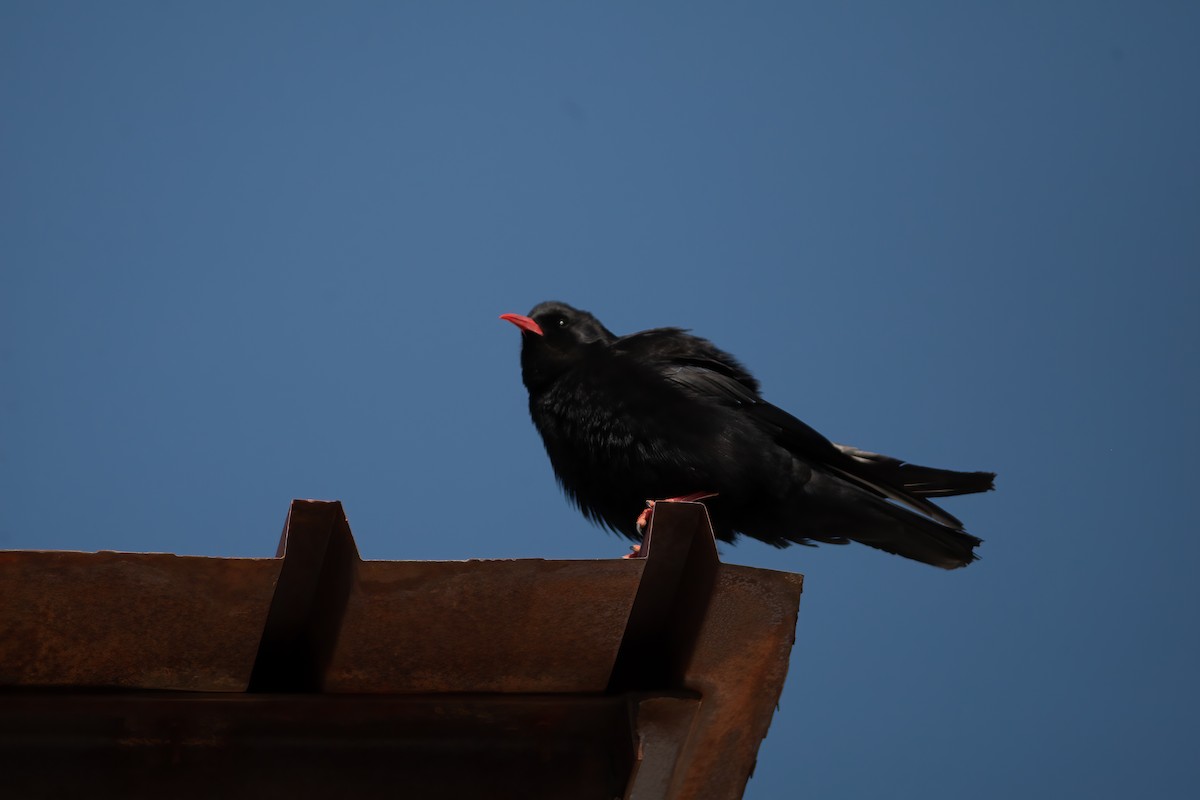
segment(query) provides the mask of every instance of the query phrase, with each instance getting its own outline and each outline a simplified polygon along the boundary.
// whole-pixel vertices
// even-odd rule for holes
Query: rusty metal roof
[[[659,503],[641,558],[585,561],[511,560],[451,562],[362,561],[339,502],[293,501],[275,559],[221,559],[154,554],[0,551],[0,784],[37,797],[83,792],[90,796],[258,797],[288,788],[310,796],[324,786],[345,797],[740,798],[782,689],[795,630],[801,576],[719,563],[704,506],[693,503]]]

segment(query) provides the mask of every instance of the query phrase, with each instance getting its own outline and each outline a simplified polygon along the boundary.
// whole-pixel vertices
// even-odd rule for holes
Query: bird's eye
[[[557,327],[562,328],[567,325],[568,321],[565,317],[558,317],[555,323]]]

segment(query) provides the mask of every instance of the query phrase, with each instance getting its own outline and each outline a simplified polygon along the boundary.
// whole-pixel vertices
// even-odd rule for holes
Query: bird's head
[[[551,301],[537,304],[527,316],[504,314],[499,317],[516,325],[522,332],[521,363],[524,383],[531,392],[539,390],[587,357],[588,353],[615,340],[616,336],[602,325],[593,315],[560,302]]]

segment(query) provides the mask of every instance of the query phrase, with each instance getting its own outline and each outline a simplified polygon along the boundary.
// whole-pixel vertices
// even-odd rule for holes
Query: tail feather
[[[981,539],[960,529],[953,529],[883,501],[882,505],[887,506],[890,514],[905,515],[903,519],[858,523],[852,530],[847,529],[845,535],[808,533],[804,535],[791,534],[783,538],[773,538],[768,542],[778,547],[793,543],[812,547],[815,543],[843,545],[852,541],[899,556],[948,570],[966,566],[979,559],[973,550],[982,543]]]
[[[978,559],[973,550],[982,543],[981,539],[961,529],[951,528],[889,503],[883,502],[876,507],[891,517],[892,525],[880,526],[879,530],[865,533],[857,533],[852,536],[856,541],[878,549],[945,569],[953,569],[963,567]]]
[[[965,566],[978,559],[973,550],[982,543],[981,539],[963,530],[960,523],[948,525],[891,501],[862,486],[847,482],[835,473],[826,474],[815,471],[793,514],[805,521],[798,536],[786,536],[794,542],[801,537],[813,541],[840,543],[848,539],[890,553],[945,569],[953,569]]]
[[[864,474],[879,482],[901,487],[910,494],[922,497],[942,497],[990,491],[994,488],[995,473],[982,471],[965,472],[927,467],[910,463],[888,456],[845,445],[834,444],[840,451],[851,458],[863,468]]]

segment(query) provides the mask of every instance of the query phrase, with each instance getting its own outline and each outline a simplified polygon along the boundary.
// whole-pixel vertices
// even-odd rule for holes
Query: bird
[[[972,563],[982,540],[964,530],[961,521],[928,499],[993,490],[995,472],[966,472],[926,467],[852,446],[836,444],[793,415],[763,399],[759,383],[741,363],[709,341],[676,327],[661,327],[617,337],[592,314],[555,300],[537,304],[527,315],[507,313],[499,317],[521,330],[521,378],[528,393],[529,411],[563,492],[587,519],[638,542],[656,500],[696,500],[706,505],[716,538],[731,545],[742,535],[776,546],[859,543],[926,564],[951,570]]]

